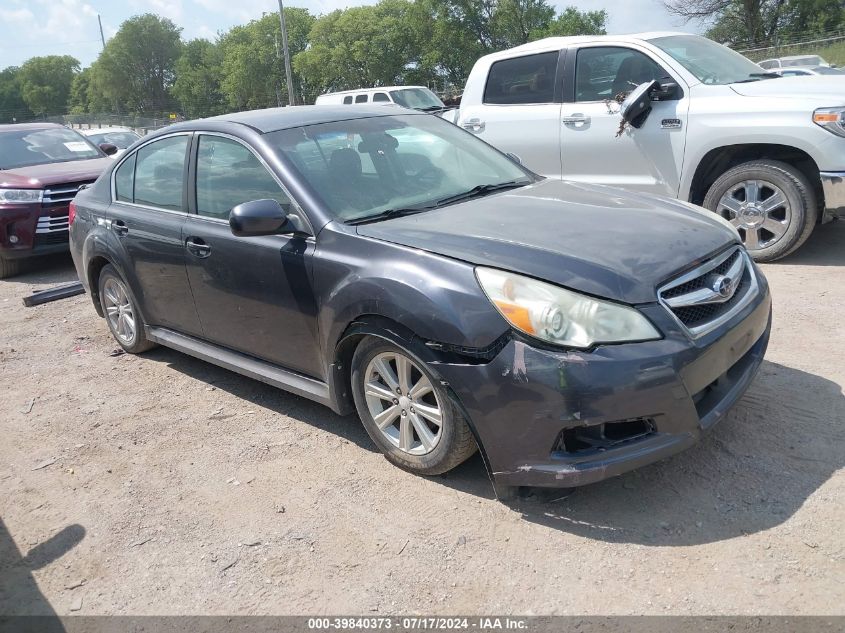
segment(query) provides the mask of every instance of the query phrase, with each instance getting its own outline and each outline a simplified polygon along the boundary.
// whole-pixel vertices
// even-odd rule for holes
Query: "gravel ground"
[[[27,309],[20,300],[31,291],[75,278],[69,257],[44,260],[19,277],[0,282],[0,407],[0,614],[467,614],[845,614],[845,450],[845,335],[845,221],[819,230],[796,256],[764,268],[774,292],[775,318],[770,349],[757,380],[731,414],[699,445],[672,459],[596,485],[502,504],[496,501],[478,455],[449,475],[428,479],[412,476],[387,464],[354,417],[341,418],[318,405],[164,348],[141,356],[111,355],[117,347],[86,295]]]

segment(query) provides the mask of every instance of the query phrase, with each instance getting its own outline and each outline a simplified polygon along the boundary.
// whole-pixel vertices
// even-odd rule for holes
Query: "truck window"
[[[367,103],[368,99],[368,95],[366,94],[360,94],[355,97],[355,103]]]
[[[353,103],[353,99],[351,95],[349,96],[344,97],[343,102],[343,104],[351,104]]]
[[[386,93],[378,92],[380,93],[375,93],[373,96],[373,102],[390,102],[390,100]]]
[[[589,47],[578,50],[576,61],[575,84],[575,102],[585,102],[611,100],[620,94],[627,94],[636,86],[647,81],[657,80],[670,76],[657,63],[641,52],[631,49],[619,47]]]
[[[554,89],[559,51],[550,52],[498,61],[491,66],[484,92],[484,102],[490,104],[531,104],[552,103],[554,99]]]

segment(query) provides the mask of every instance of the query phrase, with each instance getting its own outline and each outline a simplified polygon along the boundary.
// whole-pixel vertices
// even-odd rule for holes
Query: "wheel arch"
[[[745,143],[718,147],[708,151],[697,164],[691,183],[688,198],[690,202],[701,205],[708,190],[717,179],[728,170],[742,163],[757,160],[776,160],[792,165],[804,175],[814,187],[817,202],[823,207],[824,198],[818,164],[806,151],[789,145],[760,143]]]

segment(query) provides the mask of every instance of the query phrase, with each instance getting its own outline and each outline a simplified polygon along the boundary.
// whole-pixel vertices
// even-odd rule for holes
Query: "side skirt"
[[[321,381],[298,374],[262,360],[200,340],[200,339],[164,328],[147,326],[144,331],[148,339],[157,343],[237,373],[320,403],[336,410],[328,385]]]

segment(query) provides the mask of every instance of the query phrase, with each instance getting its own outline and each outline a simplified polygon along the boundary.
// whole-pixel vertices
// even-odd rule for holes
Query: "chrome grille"
[[[756,296],[759,290],[754,270],[748,255],[741,247],[737,246],[721,254],[702,265],[666,284],[658,290],[658,299],[694,338],[704,335],[730,319]]]
[[[43,205],[66,203],[70,202],[76,195],[82,186],[92,183],[94,181],[85,181],[81,182],[62,184],[53,186],[44,190],[42,202]]]
[[[69,219],[68,215],[58,215],[56,216],[43,216],[39,217],[36,228],[36,234],[46,234],[63,231],[68,231],[69,227]]]

